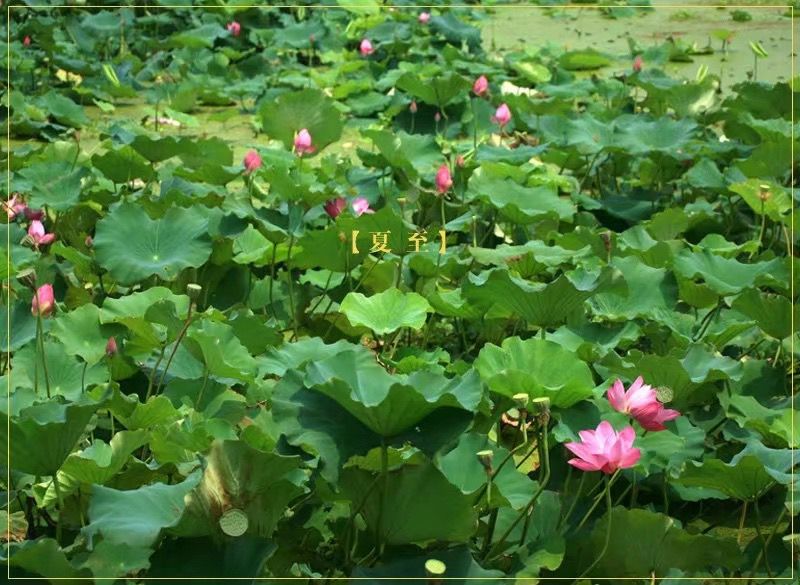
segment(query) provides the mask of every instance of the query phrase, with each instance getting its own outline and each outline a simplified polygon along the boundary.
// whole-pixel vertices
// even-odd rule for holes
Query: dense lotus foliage
[[[133,584],[147,578],[295,577],[317,582],[331,578],[524,579],[638,578],[643,584],[741,577],[744,584],[790,578],[799,565],[792,522],[795,481],[793,287],[795,239],[791,85],[745,79],[727,88],[706,67],[687,80],[664,73],[668,60],[692,58],[675,40],[648,47],[634,43],[620,55],[527,42],[525,50],[498,52],[483,44],[481,31],[492,15],[481,8],[382,8],[369,1],[347,8],[226,8],[219,2],[168,10],[151,1],[137,8],[14,8],[8,25],[11,84],[1,95],[9,130],[3,224],[3,398],[4,489],[2,559],[12,576]]]

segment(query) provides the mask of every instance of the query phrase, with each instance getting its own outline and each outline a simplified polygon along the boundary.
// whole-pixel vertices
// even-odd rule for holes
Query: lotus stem
[[[580,577],[577,578],[573,584],[574,585],[590,573],[599,562],[605,555],[610,542],[612,526],[612,505],[610,487],[610,482],[607,475],[604,479],[605,483],[605,498],[608,515],[608,520],[605,539],[603,547],[600,553],[586,570],[584,570]]]

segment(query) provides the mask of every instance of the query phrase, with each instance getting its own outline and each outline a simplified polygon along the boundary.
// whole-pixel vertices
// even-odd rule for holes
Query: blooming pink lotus
[[[633,63],[633,71],[637,73],[641,71],[643,69],[644,63],[643,59],[641,55],[637,55],[634,60]]]
[[[361,41],[359,49],[362,56],[366,57],[372,54],[375,50],[370,40],[365,38]]]
[[[681,415],[679,411],[665,408],[658,399],[655,390],[650,386],[643,383],[643,377],[639,376],[626,391],[621,380],[617,379],[607,393],[609,402],[614,409],[620,412],[631,415],[644,429],[655,431],[665,430],[664,422],[674,419]]]
[[[485,94],[488,89],[488,79],[483,75],[479,76],[473,84],[472,91],[477,96],[481,96]]]
[[[50,316],[55,310],[56,306],[53,288],[51,284],[45,284],[38,288],[32,300],[31,312],[35,316]]]
[[[26,211],[27,207],[23,200],[22,200],[18,194],[13,194],[9,200],[5,202],[4,206],[5,206],[7,212],[7,216],[9,221],[14,220],[16,216]]]
[[[35,247],[45,246],[53,242],[56,237],[54,233],[47,233],[42,222],[38,220],[33,220],[30,225],[27,233]]]
[[[241,29],[241,24],[236,21],[232,21],[226,25],[226,28],[231,35],[235,37],[239,36]]]
[[[108,340],[105,350],[106,355],[109,357],[113,357],[118,351],[118,346],[115,337],[111,336]]]
[[[304,154],[312,154],[315,150],[313,143],[312,137],[307,129],[303,128],[295,135],[294,142],[294,148],[296,153],[301,156]]]
[[[253,150],[249,150],[245,155],[243,160],[243,164],[245,168],[245,174],[250,174],[258,169],[262,166],[262,159],[257,151]]]
[[[430,21],[431,15],[429,12],[421,12],[418,17],[418,22],[423,25],[428,23]]]
[[[618,433],[614,429],[608,421],[602,421],[595,430],[585,430],[579,432],[580,442],[565,443],[565,447],[578,457],[570,459],[568,463],[584,471],[600,471],[610,475],[619,469],[633,467],[639,460],[641,456],[640,449],[632,447],[635,437],[635,432],[632,426],[627,426]]]
[[[369,203],[366,198],[358,197],[352,203],[352,207],[354,214],[358,217],[365,213],[371,215],[375,211],[370,208]]]
[[[442,164],[439,168],[436,175],[435,180],[436,187],[439,193],[444,194],[453,186],[453,182],[450,169],[446,164]]]
[[[512,117],[511,112],[507,104],[504,103],[499,106],[495,112],[495,114],[491,117],[491,121],[497,124],[502,128],[510,122]]]
[[[340,197],[328,201],[324,204],[324,208],[327,214],[333,219],[335,219],[343,212],[347,205],[345,198]]]

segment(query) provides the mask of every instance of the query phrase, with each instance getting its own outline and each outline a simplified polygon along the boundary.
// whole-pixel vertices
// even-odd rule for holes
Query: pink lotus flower
[[[416,101],[412,100],[409,106],[409,110],[412,114],[416,114],[418,110],[418,106]]]
[[[655,390],[650,386],[643,383],[643,379],[640,375],[626,391],[621,380],[616,380],[607,393],[609,402],[614,409],[620,412],[631,415],[646,430],[658,431],[667,429],[662,423],[680,417],[680,412],[670,409],[665,409],[658,400]]]
[[[227,30],[231,35],[235,37],[239,36],[241,29],[241,24],[235,21],[232,21],[226,25]]]
[[[633,63],[633,71],[637,73],[641,71],[643,69],[644,63],[643,59],[641,55],[637,55],[634,60]]]
[[[11,198],[4,204],[6,208],[8,220],[10,221],[15,219],[17,215],[26,212],[27,207],[23,200],[19,196],[18,194],[13,194]]]
[[[446,164],[442,164],[439,168],[436,175],[435,180],[436,187],[439,193],[444,194],[453,186],[453,182],[450,170]]]
[[[423,25],[428,23],[430,21],[431,15],[429,12],[421,12],[418,17],[418,22]]]
[[[372,54],[375,50],[370,40],[365,38],[361,41],[359,49],[362,56],[366,57]]]
[[[23,45],[26,46],[30,46],[31,42],[31,40],[30,36],[26,35],[23,40]]]
[[[472,91],[477,96],[481,96],[485,94],[488,89],[488,79],[483,75],[479,76],[473,84]]]
[[[38,288],[32,300],[31,312],[35,316],[39,315],[45,317],[50,315],[54,312],[56,307],[53,288],[51,284],[45,284]]]
[[[567,463],[584,471],[600,471],[610,475],[619,469],[633,467],[639,460],[641,456],[640,449],[632,447],[635,437],[635,432],[632,426],[627,426],[617,434],[609,422],[603,420],[595,430],[585,430],[579,432],[580,442],[565,443],[565,447],[578,457],[570,459]]]
[[[117,354],[118,350],[118,346],[115,337],[111,336],[108,340],[105,350],[105,352],[108,357],[112,357]]]
[[[345,210],[347,203],[345,199],[341,197],[327,201],[324,205],[325,212],[333,219],[335,219]]]
[[[354,214],[358,217],[365,213],[371,215],[375,211],[370,208],[369,203],[366,198],[361,197],[357,197],[352,203],[352,207]]]
[[[45,246],[53,242],[56,237],[54,233],[46,233],[43,223],[38,220],[31,221],[31,223],[27,232],[35,247]]]
[[[249,150],[245,155],[243,160],[243,164],[245,168],[245,174],[249,174],[259,169],[262,165],[262,159],[257,151],[253,150]]]
[[[504,103],[499,106],[495,112],[495,114],[491,117],[491,121],[497,124],[502,128],[509,123],[512,117],[511,112],[508,106]]]
[[[313,143],[312,137],[308,130],[304,128],[299,131],[295,136],[294,141],[294,148],[296,153],[301,156],[304,154],[312,154],[315,150]]]

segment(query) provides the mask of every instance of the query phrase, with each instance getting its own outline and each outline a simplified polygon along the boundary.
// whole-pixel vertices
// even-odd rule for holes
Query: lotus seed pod
[[[661,386],[655,388],[656,395],[659,401],[663,403],[667,403],[673,400],[674,396],[674,393],[672,389],[666,386]]]
[[[219,520],[219,525],[221,529],[226,535],[234,537],[242,536],[248,530],[249,522],[247,515],[242,510],[235,508],[231,508],[222,515]]]
[[[202,287],[198,284],[194,283],[189,283],[186,288],[186,292],[188,296],[189,296],[191,300],[196,301],[199,297],[202,291]]]
[[[540,397],[534,398],[531,402],[531,410],[538,414],[542,414],[549,413],[550,407],[550,397]]]
[[[518,393],[511,396],[519,410],[526,410],[530,399],[529,395],[526,393]]]
[[[489,449],[483,450],[476,453],[477,458],[480,463],[488,473],[492,473],[492,467],[493,451]]]
[[[446,568],[446,564],[443,562],[436,559],[430,559],[425,562],[425,571],[429,581],[429,584],[433,585],[440,582],[441,577],[445,576]]]

